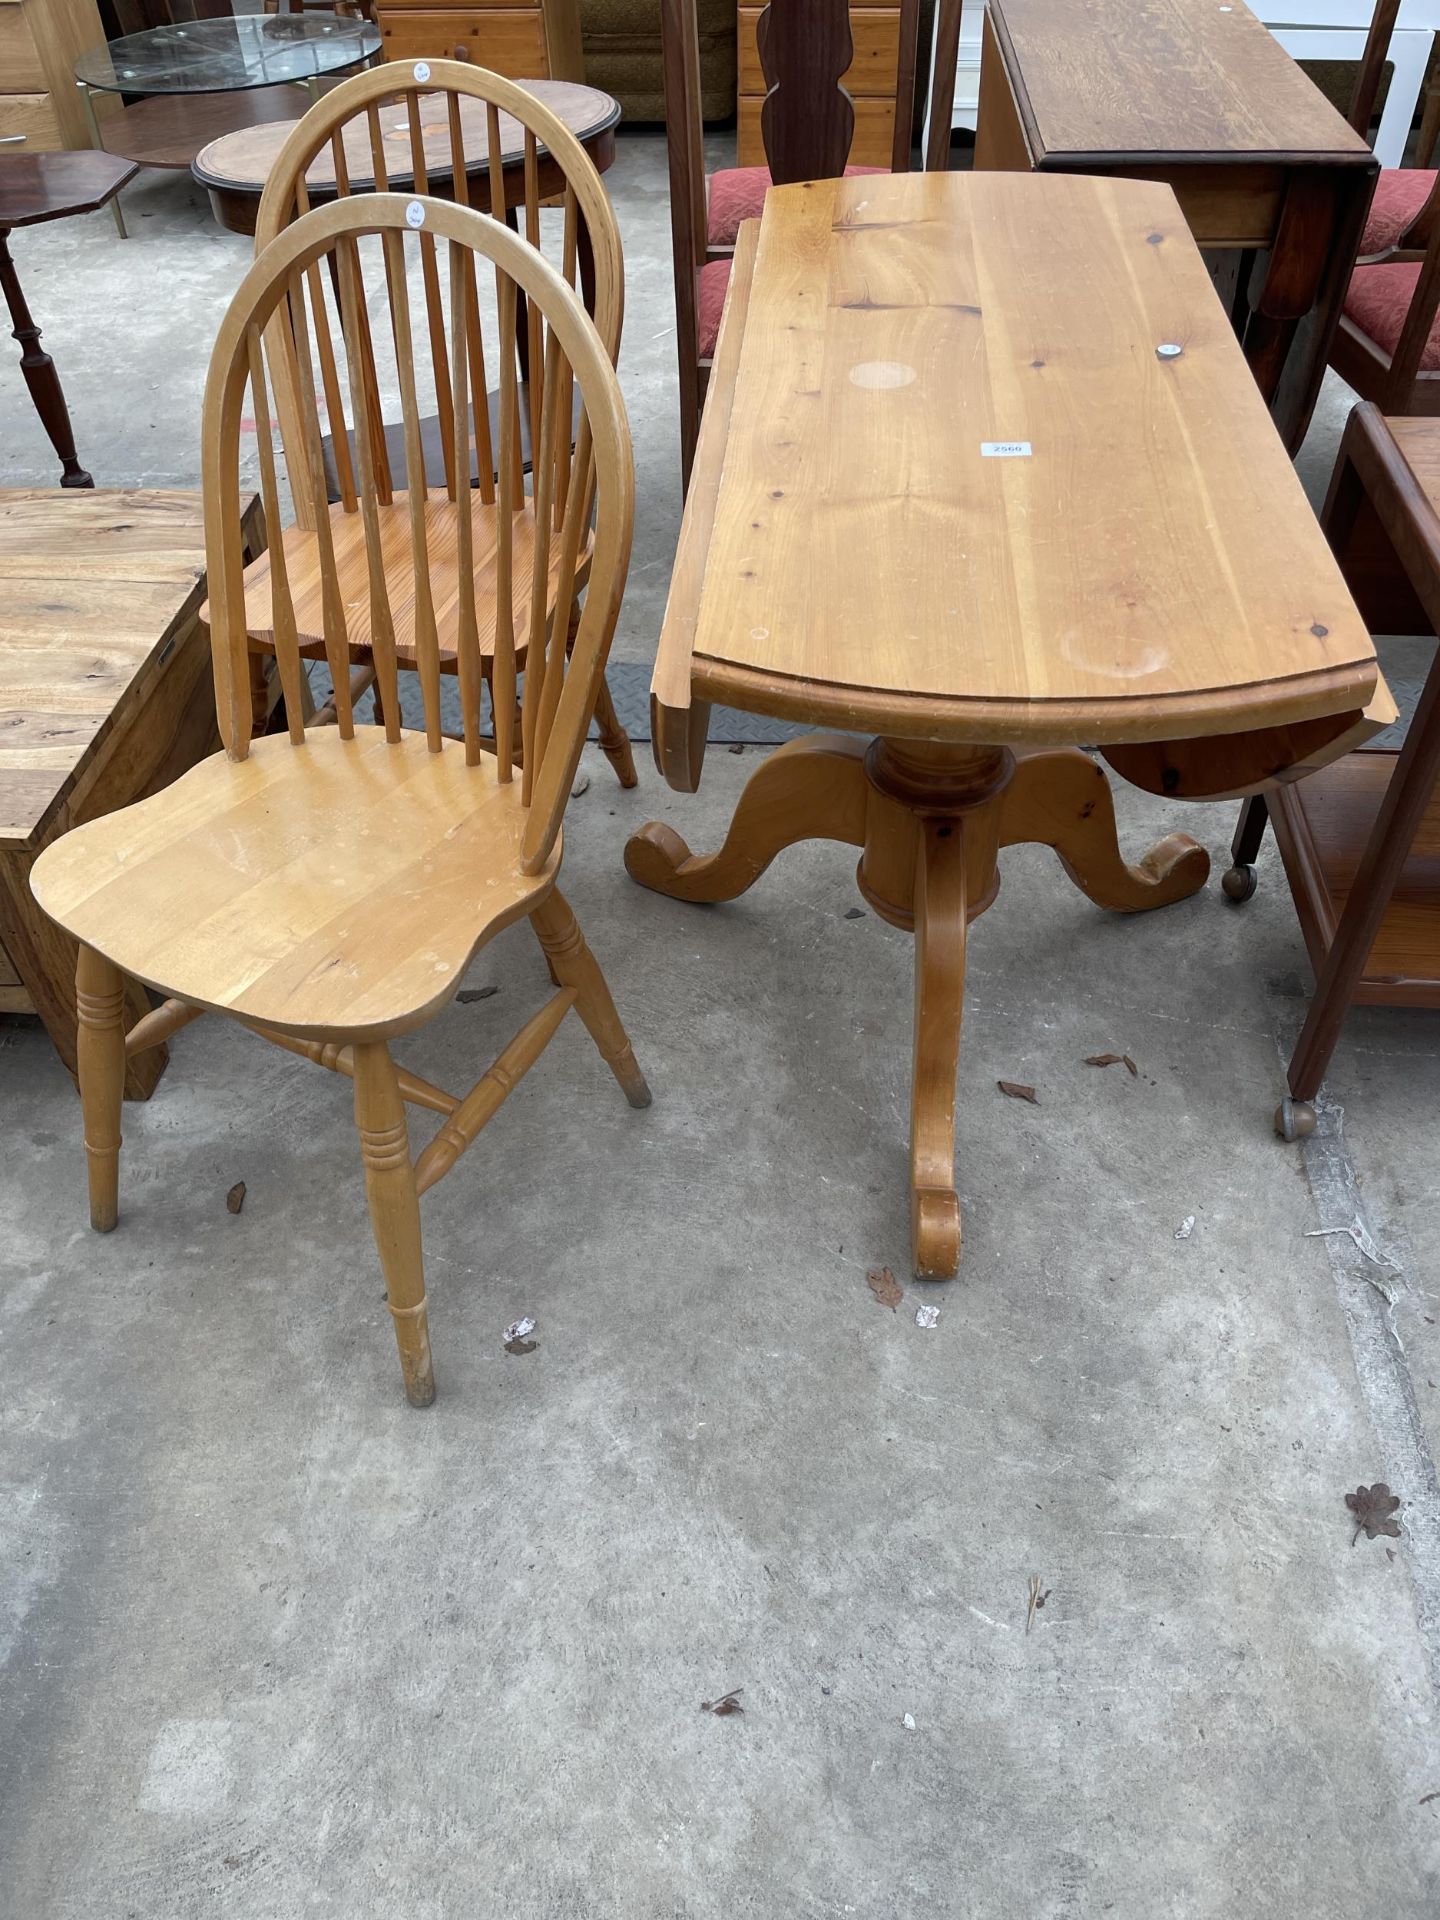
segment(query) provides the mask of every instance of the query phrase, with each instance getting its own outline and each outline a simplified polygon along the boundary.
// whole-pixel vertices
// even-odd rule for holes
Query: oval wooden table
[[[290,119],[231,133],[205,147],[193,161],[192,175],[208,192],[217,222],[229,230],[253,236],[261,196],[269,171],[296,122]],[[585,148],[597,171],[604,173],[612,165],[621,106],[611,95],[581,84],[537,79],[518,82],[560,117]],[[470,204],[490,212],[486,110],[482,102],[466,98],[459,102]],[[438,94],[424,97],[421,108],[424,154],[430,193],[449,198],[450,142],[446,98]],[[384,130],[388,189],[402,192],[413,184],[408,120],[397,110]],[[509,115],[499,116],[508,208],[523,201],[523,127]],[[367,124],[362,120],[344,129],[343,142],[351,190],[373,188],[375,181]],[[335,198],[335,161],[327,148],[310,167],[305,180],[312,207]],[[541,147],[539,158],[539,189],[544,198],[564,191],[564,175]]]
[[[1001,849],[1025,841],[1054,847],[1071,879],[1099,906],[1132,913],[1183,899],[1206,882],[1209,857],[1188,835],[1172,834],[1132,866],[1121,857],[1105,769],[1075,743],[1100,741],[1110,766],[1143,789],[1182,800],[1255,792],[1329,762],[1394,718],[1369,637],[1304,496],[1170,187],[1152,183],[1036,175],[924,173],[772,188],[763,220],[741,229],[651,689],[656,761],[672,787],[696,788],[710,701],[834,729],[783,745],[750,778],[721,849],[699,857],[663,822],[642,827],[625,849],[631,877],[678,900],[723,901],[743,893],[786,845],[821,837],[860,847],[857,886],[875,913],[916,936],[916,990],[911,1137],[913,1262],[922,1278],[955,1273],[962,1235],[952,1156],[967,927],[996,900]]]

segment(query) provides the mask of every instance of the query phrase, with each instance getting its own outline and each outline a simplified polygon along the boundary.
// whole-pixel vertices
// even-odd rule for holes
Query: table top
[[[770,190],[751,285],[726,312],[657,662],[654,693],[660,706],[688,706],[682,688],[756,710],[863,731],[988,743],[1145,742],[1284,725],[1364,708],[1378,688],[1374,650],[1266,410],[1170,188],[1156,183],[1052,175],[932,173],[857,178]]]
[[[1031,151],[1037,161],[1103,154],[1112,161],[1127,155],[1246,159],[1322,155],[1363,166],[1374,164],[1370,149],[1241,0],[1079,0],[989,0],[989,14],[1002,49]]]
[[[291,120],[238,130],[214,141],[197,155],[191,171],[202,185],[223,190],[261,193],[281,148],[298,122]],[[581,84],[538,79],[517,82],[558,115],[583,144],[613,129],[621,117],[620,103],[607,93]],[[450,178],[450,138],[447,95],[433,94],[420,98],[422,140],[428,177],[434,182]],[[380,110],[389,185],[407,187],[412,180],[409,123],[403,106]],[[351,187],[368,188],[375,184],[368,123],[362,118],[346,124],[342,134]],[[488,164],[487,106],[481,101],[463,96],[458,103],[466,157],[477,168]],[[503,165],[523,164],[525,129],[512,115],[499,114]],[[307,185],[313,197],[335,187],[334,153],[327,143],[306,173]]]
[[[381,43],[378,30],[367,22],[324,13],[284,14],[249,14],[179,22],[129,35],[89,50],[75,64],[76,78],[95,89],[145,94],[228,92],[304,80],[345,69],[377,54]]]
[[[98,149],[0,156],[0,231],[92,211],[102,206],[139,171],[137,164]]]
[[[29,845],[74,790],[106,735],[140,697],[179,620],[197,609],[204,590],[203,504],[199,492],[54,490],[0,492],[0,848]]]

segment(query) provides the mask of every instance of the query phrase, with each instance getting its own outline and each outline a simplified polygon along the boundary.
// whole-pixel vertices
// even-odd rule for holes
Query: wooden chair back
[[[761,111],[761,131],[772,180],[777,184],[840,176],[848,163],[854,134],[854,106],[841,81],[855,55],[848,0],[770,0],[757,21],[757,45],[768,90]],[[915,101],[919,0],[900,0],[895,113],[890,170],[905,171],[910,169]]]
[[[494,630],[495,766],[500,782],[512,782],[523,749],[524,870],[537,872],[549,855],[574,777],[621,601],[633,527],[634,479],[628,425],[609,350],[568,281],[528,242],[471,208],[427,196],[378,193],[337,200],[286,225],[257,258],[235,296],[217,337],[206,388],[202,453],[213,662],[222,739],[231,758],[246,758],[251,730],[239,477],[242,421],[256,421],[263,506],[270,526],[282,524],[269,402],[278,369],[295,382],[303,441],[298,464],[310,491],[326,654],[342,739],[354,739],[347,612],[327,510],[318,403],[323,398],[333,426],[352,423],[357,456],[348,484],[363,534],[369,635],[387,740],[400,740],[395,621],[386,579],[398,539],[408,538],[414,585],[414,646],[429,750],[463,752],[470,767],[480,764],[480,605]],[[473,397],[486,394],[486,365],[498,366],[501,400],[498,460],[482,450],[478,491],[451,458],[442,496],[411,488],[403,505],[393,497],[368,399],[380,384],[381,345],[389,352],[385,383],[398,391],[410,471],[421,471],[419,387],[426,343],[413,318],[417,302],[425,309],[432,365],[456,445],[468,453]],[[436,505],[448,501],[456,556],[456,627],[463,748],[442,734],[439,653],[431,574]],[[294,750],[305,750],[295,589],[281,541],[271,545],[274,644]],[[535,375],[530,487],[521,471],[517,349],[522,302]],[[365,273],[379,245],[387,319],[372,327]],[[546,607],[568,610],[588,558],[588,587],[569,658],[563,611],[551,623]],[[517,646],[526,651],[520,743],[514,739]],[[484,405],[472,410],[477,431],[489,433]],[[571,448],[576,394],[581,417]],[[518,633],[517,605],[529,610]],[[283,304],[286,326],[271,324]]]
[[[1377,0],[1357,74],[1347,119],[1353,130],[1369,142],[1371,124],[1401,0]]]
[[[256,220],[256,255],[310,206],[362,192],[387,191],[398,163],[419,195],[434,193],[510,221],[537,251],[549,246],[560,274],[573,289],[579,282],[612,365],[618,353],[623,322],[624,268],[618,225],[599,174],[577,138],[554,113],[525,88],[498,74],[456,60],[391,62],[348,79],[312,106],[285,142],[269,174]],[[427,482],[453,489],[457,448],[448,410],[449,372],[435,239],[424,230],[419,234],[426,328],[433,372],[443,474],[424,471]],[[293,390],[282,366],[277,403],[299,525],[315,525],[303,476],[290,452],[299,425]],[[338,433],[333,444],[337,489],[344,508],[354,511],[357,496],[351,449]],[[523,369],[534,363],[540,321],[522,306],[518,347]],[[479,471],[483,491],[488,438],[483,387],[476,392]],[[383,491],[390,485],[383,432],[375,440],[376,478]],[[529,432],[537,430],[540,396],[537,383],[527,382]],[[319,341],[327,407],[336,414],[324,337]],[[380,426],[380,395],[370,391],[366,405],[373,426]],[[504,168],[501,154],[522,147],[523,166]],[[542,219],[542,206],[559,198],[560,220]]]

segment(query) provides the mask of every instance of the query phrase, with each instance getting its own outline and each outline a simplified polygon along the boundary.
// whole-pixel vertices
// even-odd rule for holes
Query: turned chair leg
[[[601,970],[587,944],[568,903],[556,888],[531,914],[531,923],[557,983],[575,989],[577,1011],[632,1107],[643,1108],[651,1104],[651,1093],[639,1066]]]
[[[77,960],[77,1063],[87,1161],[91,1225],[96,1231],[111,1232],[117,1223],[119,1155],[122,1142],[121,1118],[126,1059],[124,1014],[125,984],[120,970],[104,956],[82,944]]]
[[[353,1046],[355,1116],[359,1134],[372,1227],[386,1283],[389,1309],[394,1321],[407,1399],[416,1408],[431,1405],[435,1396],[424,1281],[418,1197],[410,1153],[404,1105],[393,1062],[384,1041]]]
[[[605,674],[601,672],[595,707],[595,718],[600,748],[612,765],[622,789],[633,789],[638,782],[629,736],[619,720]],[[579,599],[572,601],[566,640],[567,655],[573,648],[581,616]]]

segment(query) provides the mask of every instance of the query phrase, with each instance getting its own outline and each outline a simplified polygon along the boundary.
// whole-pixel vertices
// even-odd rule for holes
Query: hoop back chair
[[[599,174],[575,134],[532,93],[504,77],[458,60],[392,62],[347,79],[310,108],[284,143],[267,180],[257,216],[256,255],[313,205],[388,188],[395,171],[411,178],[417,194],[436,193],[507,221],[539,252],[548,238],[559,274],[573,289],[579,282],[612,365],[618,355],[623,319],[623,258],[617,222]],[[463,434],[451,419],[445,326],[435,239],[422,229],[419,260],[435,413],[421,420],[420,457],[411,461],[403,431],[387,425],[372,365],[349,420],[326,331],[317,332],[323,402],[332,429],[325,447],[328,506],[311,485],[285,304],[274,319],[275,400],[296,514],[283,536],[292,573],[311,564],[326,519],[343,577],[356,566],[355,408],[362,404],[369,419],[379,505],[403,515],[412,471],[423,475],[441,543],[453,517],[457,473],[466,472],[487,505],[494,504],[499,406],[478,389]],[[527,375],[539,349],[540,320],[518,299],[519,433],[513,456],[525,467],[539,427],[540,389]],[[632,753],[603,676],[596,698],[600,743],[625,788],[637,784]],[[263,555],[247,579],[247,611],[255,647],[268,652],[271,566]],[[354,636],[352,700],[374,684],[374,662],[362,635]],[[316,604],[300,607],[300,629],[312,659],[322,657]],[[446,607],[441,609],[441,671],[456,670],[456,635]],[[317,268],[307,279],[316,314],[324,311]],[[523,166],[502,166],[502,152],[523,150]],[[541,222],[542,203],[559,200],[558,217]],[[414,665],[406,634],[400,635],[401,664]],[[482,642],[482,663],[488,681],[491,650]],[[362,279],[359,325],[368,329]]]
[[[94,1228],[116,1225],[123,1063],[208,1010],[229,1014],[267,1040],[352,1079],[369,1207],[411,1403],[434,1398],[417,1202],[472,1142],[574,1007],[633,1106],[648,1105],[648,1092],[600,971],[556,885],[562,854],[561,822],[623,593],[633,527],[634,477],[626,414],[607,350],[573,292],[535,248],[475,211],[431,198],[376,193],[317,209],[285,229],[253,264],[219,329],[205,396],[203,458],[213,665],[224,749],[153,798],[72,831],[35,864],[32,883],[41,906],[78,939],[79,1080]],[[287,731],[253,738],[240,512],[241,420],[267,421],[275,370],[273,316],[286,303],[310,488],[323,494],[316,363],[327,365],[316,268],[335,269],[342,333],[328,345],[336,376],[362,397],[377,356],[363,317],[361,247],[378,243],[387,264],[388,318],[407,446],[417,470],[420,416],[407,253],[420,253],[417,231],[446,255],[450,418],[459,444],[473,393],[484,393],[486,333],[497,342],[503,410],[494,506],[452,477],[446,529],[457,565],[436,561],[441,530],[418,491],[397,503],[382,485],[377,434],[359,406],[353,523],[364,607],[347,601],[335,541],[316,541],[310,578],[278,547],[272,579],[274,648],[286,697]],[[395,1066],[387,1043],[425,1023],[451,999],[471,958],[498,930],[528,916],[557,988],[466,1095],[458,1096]],[[337,696],[336,725],[306,728],[301,720],[302,602],[316,598]],[[523,295],[539,374],[532,493],[519,474],[515,333]],[[408,640],[423,696],[424,732],[401,728],[397,683],[401,654],[394,581],[404,572],[413,608]],[[345,668],[354,626],[362,623],[373,650],[383,721],[356,726]],[[440,582],[453,603],[463,745],[440,729]],[[562,606],[572,593],[593,512],[588,588],[571,649],[544,615],[546,578]],[[482,627],[493,633],[496,751],[481,752]],[[126,1034],[121,1011],[126,973],[169,996]],[[270,433],[258,434],[263,508],[278,521],[278,470]],[[436,1135],[411,1158],[404,1104],[440,1114]],[[494,324],[480,325],[481,284],[494,266]],[[518,739],[512,697],[522,648],[528,661]],[[579,391],[581,424],[571,444],[573,392]]]

